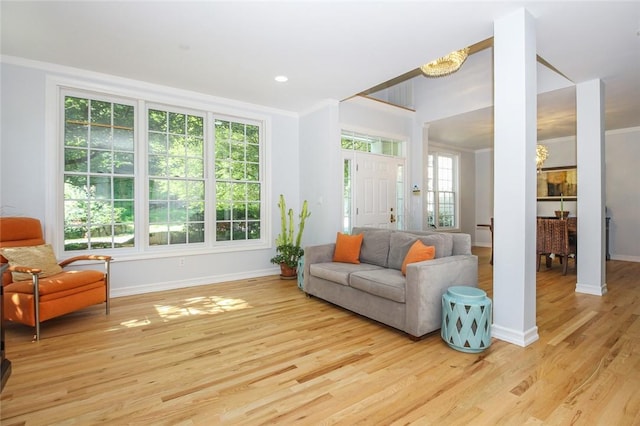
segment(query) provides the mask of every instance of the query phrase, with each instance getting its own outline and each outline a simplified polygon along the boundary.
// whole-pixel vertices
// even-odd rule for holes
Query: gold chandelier
[[[452,52],[445,56],[421,66],[420,69],[427,77],[440,77],[449,75],[459,70],[459,69],[468,57],[469,49],[468,47],[463,49]]]
[[[539,173],[541,170],[542,166],[544,162],[548,157],[548,151],[547,147],[543,145],[537,144],[536,147],[536,163],[538,171]]]

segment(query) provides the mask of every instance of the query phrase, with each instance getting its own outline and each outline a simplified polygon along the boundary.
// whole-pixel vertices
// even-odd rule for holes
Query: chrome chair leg
[[[35,333],[34,340],[39,342],[40,338],[40,320],[39,297],[39,278],[38,274],[32,274],[33,285],[34,303],[35,327]]]
[[[105,260],[105,266],[106,272],[105,277],[106,305],[106,314],[109,315],[110,313],[110,259],[106,259],[108,260]]]

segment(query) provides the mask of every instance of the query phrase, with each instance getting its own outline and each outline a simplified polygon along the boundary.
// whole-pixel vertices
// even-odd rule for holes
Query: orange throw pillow
[[[333,258],[334,263],[335,262],[349,263],[360,264],[359,257],[364,234],[348,235],[337,232],[336,245]]]
[[[403,262],[401,270],[403,275],[406,275],[406,269],[408,264],[422,261],[434,259],[435,255],[435,246],[427,246],[423,244],[421,240],[417,240],[411,247],[407,253]]]

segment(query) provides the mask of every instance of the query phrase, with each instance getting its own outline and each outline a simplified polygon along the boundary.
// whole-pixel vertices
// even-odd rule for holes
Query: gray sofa
[[[335,243],[305,247],[303,288],[304,292],[405,332],[416,339],[441,327],[441,298],[447,288],[454,285],[478,286],[478,256],[472,255],[470,234],[459,233],[442,233],[419,231],[396,231],[372,228],[353,228],[352,234],[364,233],[360,254],[360,264],[332,262]],[[406,278],[401,272],[402,263],[407,252],[416,239],[421,239],[424,244],[436,246],[435,259],[414,263],[407,265]]]

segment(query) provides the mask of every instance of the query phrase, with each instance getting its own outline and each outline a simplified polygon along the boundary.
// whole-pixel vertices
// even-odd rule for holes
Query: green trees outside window
[[[216,241],[245,240],[261,239],[261,200],[260,147],[259,126],[223,120],[215,120],[215,166],[216,188]]]
[[[262,239],[262,212],[261,127],[259,123],[234,119],[223,119],[205,111],[182,111],[178,108],[146,107],[146,131],[136,132],[136,114],[140,101],[119,99],[105,100],[99,96],[64,95],[63,137],[64,165],[64,243],[66,251],[153,246],[186,245],[255,240]],[[143,241],[136,241],[136,229],[145,228]],[[144,155],[144,169],[137,161],[137,155]],[[136,204],[135,197],[146,197],[144,202]],[[136,211],[136,206],[147,206],[141,211]]]
[[[67,96],[64,102],[65,110],[64,133],[64,228],[65,250],[84,250],[127,247],[133,246],[135,221],[134,206],[134,166],[135,162],[134,137],[134,107],[131,105]]]
[[[167,245],[201,243],[205,242],[205,186],[204,163],[204,116],[200,116],[155,109],[148,109],[148,185],[149,245]]]

